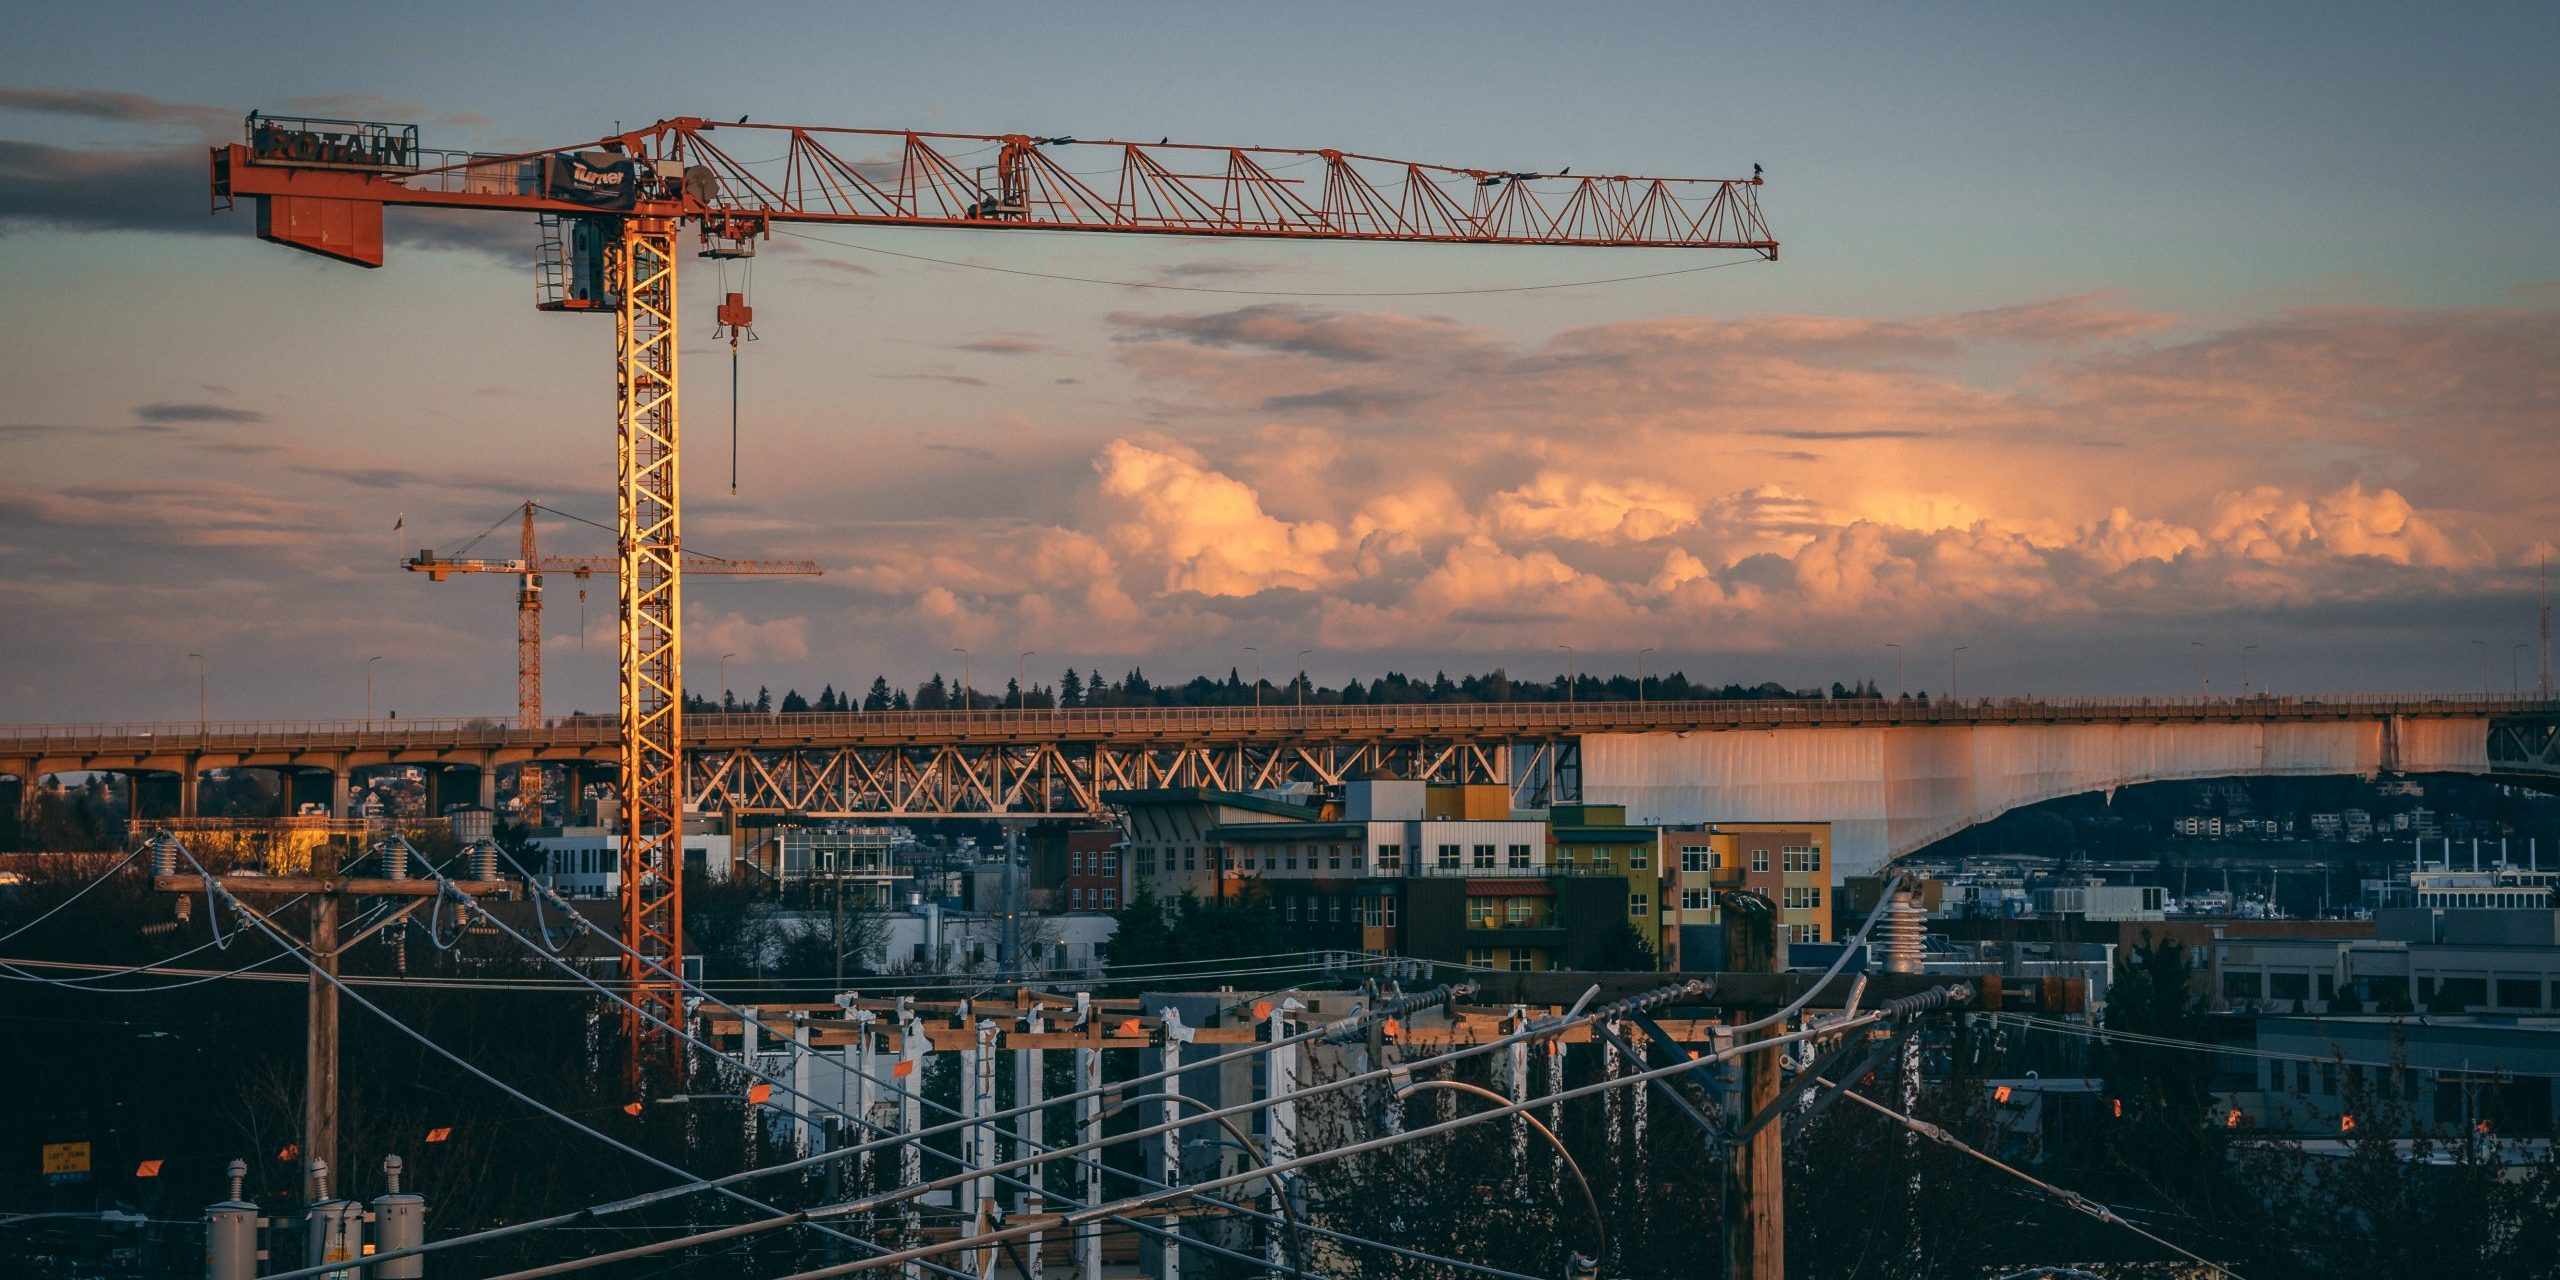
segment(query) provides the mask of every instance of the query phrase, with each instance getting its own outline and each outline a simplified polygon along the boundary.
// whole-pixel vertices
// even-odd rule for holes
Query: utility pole
[[[1763,1125],[1737,1148],[1728,1145],[1723,1201],[1726,1280],[1785,1280],[1782,1124],[1770,1123]],[[1729,892],[1719,895],[1725,945],[1724,970],[1736,973],[1773,973],[1778,971],[1777,924],[1772,902],[1759,893]],[[1781,1092],[1779,1054],[1766,1051],[1742,1054],[1738,1063],[1743,1095],[1735,1116],[1756,1117],[1776,1105]],[[1780,1027],[1736,1036],[1736,1049],[1778,1035]],[[1732,1017],[1747,1022],[1751,1015],[1736,1012]]]
[[[375,847],[381,865],[375,877],[345,875],[340,837],[333,837],[312,849],[310,867],[303,874],[276,875],[236,872],[211,876],[178,869],[180,847],[174,837],[163,835],[153,847],[154,891],[197,897],[218,891],[278,933],[292,936],[274,908],[256,906],[250,899],[306,899],[311,905],[307,936],[298,944],[311,960],[306,999],[306,1065],[300,1149],[307,1202],[326,1198],[317,1170],[336,1166],[339,1122],[339,959],[346,951],[435,901],[440,882],[409,878],[409,846],[396,838]],[[405,896],[413,901],[348,938],[338,935],[342,908],[358,899]],[[510,895],[514,886],[496,876],[494,847],[482,843],[489,852],[472,858],[472,879],[455,881],[460,890],[474,897]]]

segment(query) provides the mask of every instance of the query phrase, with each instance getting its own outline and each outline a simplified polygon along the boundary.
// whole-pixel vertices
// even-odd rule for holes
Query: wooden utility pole
[[[328,1168],[338,1168],[339,1088],[339,989],[335,983],[342,949],[338,939],[340,893],[319,893],[311,896],[310,936],[307,950],[312,962],[307,983],[306,1058],[302,1152],[307,1199],[319,1195],[311,1171],[323,1160]],[[339,851],[333,843],[325,843],[313,851],[313,875],[334,880],[339,869]]]
[[[1784,1280],[1784,1202],[1782,1124],[1769,1122],[1737,1146],[1728,1146],[1722,1216],[1727,1280]],[[1776,915],[1768,898],[1756,893],[1731,892],[1720,895],[1726,971],[1738,973],[1773,973],[1777,971]],[[1741,1099],[1731,1114],[1743,1119],[1758,1116],[1777,1103],[1781,1091],[1779,1056],[1764,1050],[1740,1057]],[[1783,1029],[1774,1027],[1737,1036],[1737,1047],[1765,1040]],[[1741,1011],[1731,1015],[1737,1023],[1747,1022],[1758,1014]]]
[[[365,878],[343,875],[343,837],[335,835],[312,848],[310,866],[303,874],[218,874],[211,877],[174,871],[175,853],[155,861],[154,890],[193,896],[207,895],[215,887],[306,954],[309,972],[306,1001],[306,1064],[300,1151],[307,1201],[321,1198],[313,1171],[320,1161],[336,1168],[341,1088],[339,1065],[339,960],[348,949],[428,905],[440,892],[437,880],[409,878],[409,847],[396,839],[380,847],[385,874]],[[412,900],[349,938],[339,936],[341,913],[350,904],[385,897]],[[277,916],[283,903],[262,907],[252,899],[303,898],[311,903],[308,938],[293,942],[293,931]],[[492,877],[456,881],[457,888],[473,897],[511,895],[513,884]]]

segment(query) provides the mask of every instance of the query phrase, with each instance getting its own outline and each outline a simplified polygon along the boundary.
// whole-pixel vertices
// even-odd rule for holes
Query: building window
[[[1681,866],[1684,873],[1702,873],[1710,871],[1713,866],[1713,852],[1711,848],[1695,846],[1681,848]]]
[[[1472,868],[1482,870],[1491,870],[1495,865],[1495,857],[1496,847],[1491,844],[1477,844],[1472,847]]]
[[[1343,847],[1338,844],[1328,846],[1328,870],[1341,870],[1343,863]]]
[[[1277,869],[1278,863],[1277,851],[1267,846],[1263,851],[1261,861],[1263,869],[1267,871]]]
[[[1526,972],[1532,969],[1532,953],[1529,949],[1515,948],[1509,954],[1509,969],[1515,972]]]
[[[1640,892],[1630,894],[1629,903],[1629,916],[1634,917],[1645,917],[1650,915],[1651,905],[1649,894]]]
[[[1136,850],[1136,859],[1135,872],[1140,875],[1153,876],[1155,872],[1155,857],[1153,848],[1142,847]]]
[[[1683,888],[1682,893],[1682,905],[1684,910],[1696,911],[1706,909],[1708,905],[1708,895],[1706,890],[1695,888]]]
[[[1459,868],[1460,847],[1455,844],[1442,844],[1437,847],[1437,867],[1443,870],[1454,870]]]
[[[1298,846],[1285,846],[1284,868],[1295,871],[1299,866]]]
[[[1101,902],[1104,910],[1117,910],[1117,892],[1116,888],[1107,887],[1101,890]]]
[[[1751,869],[1755,872],[1767,872],[1770,868],[1769,850],[1765,848],[1754,848],[1751,852]]]
[[[1183,870],[1187,872],[1196,871],[1196,846],[1185,845],[1183,849]]]
[[[1490,948],[1469,948],[1466,954],[1466,963],[1471,967],[1489,969],[1493,967],[1493,956]]]
[[[1522,926],[1532,923],[1534,910],[1530,900],[1522,898],[1509,899],[1507,910],[1507,922],[1514,926]]]
[[[1071,849],[1069,875],[1079,875],[1083,873],[1083,852]]]
[[[1469,928],[1493,928],[1497,900],[1482,897],[1470,897],[1465,902],[1466,923]]]
[[[1282,915],[1285,922],[1296,923],[1298,914],[1297,899],[1293,896],[1282,897]]]
[[[1402,847],[1398,844],[1381,844],[1377,850],[1377,867],[1382,873],[1400,871],[1402,866]]]
[[[1106,850],[1101,855],[1101,873],[1105,875],[1116,875],[1118,870],[1117,863],[1118,859],[1116,850]]]
[[[1525,869],[1531,866],[1531,846],[1524,844],[1512,844],[1507,847],[1507,866],[1512,869]]]
[[[1329,923],[1339,923],[1342,919],[1342,902],[1339,896],[1327,899],[1327,919]]]
[[[1628,867],[1637,870],[1649,869],[1650,864],[1650,848],[1641,845],[1630,848]]]

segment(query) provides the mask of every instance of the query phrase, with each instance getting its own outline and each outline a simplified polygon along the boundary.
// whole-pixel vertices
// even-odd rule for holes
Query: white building
[[[619,896],[621,837],[600,827],[565,827],[552,834],[535,835],[530,842],[545,854],[538,878],[565,897],[612,897]],[[684,869],[717,882],[728,880],[733,864],[730,835],[716,828],[719,820],[698,815],[687,815],[682,843]]]

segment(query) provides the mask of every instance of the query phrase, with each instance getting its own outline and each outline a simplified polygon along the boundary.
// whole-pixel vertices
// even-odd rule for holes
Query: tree
[[[757,714],[771,714],[773,710],[773,702],[769,687],[760,685],[757,697],[753,709]]]
[[[1059,685],[1059,705],[1063,707],[1073,707],[1083,705],[1085,694],[1084,682],[1075,670],[1071,667],[1065,671]]]
[[[1590,955],[1587,969],[1598,972],[1629,972],[1654,970],[1660,966],[1654,946],[1631,924],[1623,924],[1616,933],[1606,936]]]
[[[938,672],[917,688],[912,705],[915,710],[941,710],[951,705],[950,693],[942,677]]]
[[[794,689],[786,692],[779,708],[782,714],[804,714],[812,710],[807,700]]]
[[[875,676],[860,708],[866,712],[878,712],[890,710],[892,705],[892,691],[884,676]]]

